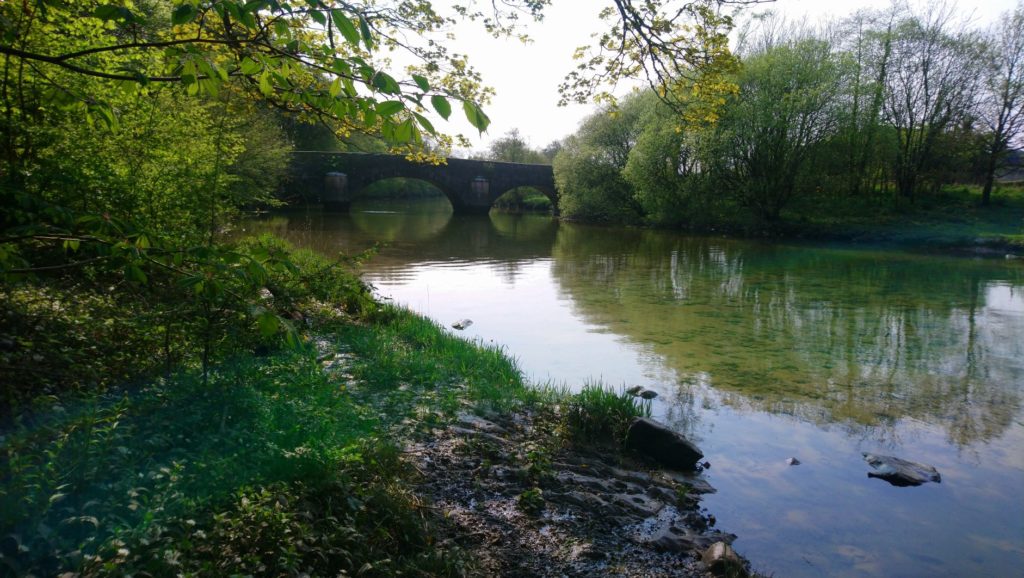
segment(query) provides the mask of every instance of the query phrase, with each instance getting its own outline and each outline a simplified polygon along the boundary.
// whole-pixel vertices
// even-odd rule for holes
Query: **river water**
[[[270,231],[326,254],[355,253],[381,242],[385,246],[365,267],[365,277],[379,293],[447,325],[467,317],[475,322],[463,335],[505,347],[533,382],[561,382],[574,389],[596,380],[617,388],[638,384],[657,391],[655,416],[695,440],[712,464],[704,476],[719,491],[703,500],[721,530],[739,535],[734,546],[761,571],[781,576],[1024,576],[1024,265],[1021,261],[925,255],[880,248],[784,244],[688,236],[670,232],[561,224],[545,216],[453,216],[444,201],[355,205],[350,214],[301,211],[274,214],[247,224],[250,230]],[[942,483],[902,489],[869,477],[861,452],[891,455],[936,466]],[[798,457],[801,465],[787,466],[788,457]]]

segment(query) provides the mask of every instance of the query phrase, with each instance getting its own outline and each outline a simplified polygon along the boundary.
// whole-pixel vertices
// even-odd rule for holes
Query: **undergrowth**
[[[184,355],[170,372],[146,373],[167,360],[163,358],[133,374],[131,360],[160,350],[160,340],[139,340],[138,348],[118,356],[117,339],[134,335],[115,324],[105,333],[74,334],[75,343],[95,343],[97,349],[72,350],[88,362],[83,371],[122,366],[121,383],[46,390],[8,414],[0,430],[0,576],[49,575],[269,575],[456,576],[472,573],[472,564],[453,543],[435,543],[436,525],[446,523],[418,501],[409,488],[417,473],[400,457],[402,440],[448,422],[458,411],[511,412],[525,409],[557,418],[545,422],[545,440],[556,445],[561,429],[577,439],[621,438],[630,417],[650,414],[650,405],[591,383],[575,396],[556,386],[527,387],[517,363],[500,348],[463,340],[433,322],[408,311],[372,302],[361,282],[346,269],[310,253],[292,253],[298,272],[268,279],[276,308],[295,312],[307,345],[285,348],[283,341],[227,340],[207,376]],[[23,312],[49,305],[57,320],[103,316],[74,306],[52,308],[64,298],[55,292],[26,303]],[[533,483],[544,476],[552,449],[541,444],[523,451]],[[67,346],[68,340],[56,340],[51,352]]]

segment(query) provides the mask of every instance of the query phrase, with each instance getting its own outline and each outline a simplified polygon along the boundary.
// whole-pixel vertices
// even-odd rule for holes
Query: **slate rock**
[[[693,444],[681,435],[665,426],[649,418],[635,417],[631,422],[627,432],[626,443],[628,447],[666,467],[682,470],[694,470],[699,461],[703,456],[702,452]]]
[[[927,482],[941,483],[941,477],[938,471],[932,466],[909,461],[894,457],[863,453],[863,459],[876,471],[868,472],[868,477],[882,479],[895,486],[904,487],[921,485]]]

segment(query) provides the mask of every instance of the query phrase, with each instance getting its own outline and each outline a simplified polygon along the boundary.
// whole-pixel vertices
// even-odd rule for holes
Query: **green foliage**
[[[309,354],[288,354],[224,365],[206,387],[197,376],[177,375],[171,383],[154,382],[132,391],[51,403],[5,436],[0,497],[5,514],[0,531],[16,544],[2,552],[2,561],[17,574],[80,571],[88,575],[195,572],[226,574],[290,571],[325,574],[372,569],[371,575],[390,575],[411,568],[444,574],[457,564],[449,552],[430,543],[431,534],[401,478],[409,476],[396,448],[375,438],[373,433],[387,427],[374,408],[355,403]]]
[[[592,221],[630,223],[640,222],[707,229],[776,233],[792,229],[795,222],[816,218],[825,208],[874,206],[880,218],[888,205],[919,204],[924,196],[938,197],[947,183],[992,183],[993,146],[1002,142],[994,123],[1001,113],[1008,129],[1016,130],[1017,112],[1009,113],[1006,102],[1017,103],[1016,68],[1007,62],[1021,44],[1015,27],[1024,20],[1008,15],[1000,31],[989,35],[987,52],[981,36],[956,22],[948,8],[933,8],[914,13],[907,8],[884,13],[861,12],[820,33],[770,15],[755,16],[739,39],[741,66],[701,72],[696,69],[676,74],[672,94],[657,90],[627,99],[619,110],[589,118],[575,136],[568,138],[554,163],[564,216]],[[705,88],[718,82],[720,102],[710,105]],[[1005,89],[998,98],[991,87],[998,85]],[[988,203],[989,194],[982,192],[981,203]]]
[[[537,516],[543,511],[545,504],[543,496],[543,492],[539,487],[534,487],[524,491],[516,497],[516,506],[523,512],[531,516]]]
[[[540,164],[549,164],[550,160],[541,152],[531,148],[525,138],[520,135],[518,129],[512,129],[504,135],[493,141],[489,147],[487,153],[482,158],[489,160],[517,163]]]
[[[580,392],[573,395],[565,402],[564,411],[566,423],[570,436],[579,440],[590,441],[610,441],[619,442],[623,441],[630,421],[637,416],[647,417],[651,416],[651,403],[621,391],[617,393],[600,384],[587,383]]]
[[[560,192],[560,213],[569,218],[609,222],[629,222],[638,220],[642,215],[629,186],[621,174],[627,163],[630,151],[641,129],[640,120],[653,102],[653,94],[635,96],[623,102],[618,109],[607,108],[587,118],[576,135],[567,138],[553,162],[556,185]]]

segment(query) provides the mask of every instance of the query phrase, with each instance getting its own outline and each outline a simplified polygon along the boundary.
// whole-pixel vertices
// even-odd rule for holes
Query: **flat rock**
[[[629,494],[621,493],[610,495],[611,503],[627,509],[643,517],[655,516],[666,504],[642,494]]]
[[[665,426],[649,418],[636,417],[631,422],[627,432],[626,446],[654,460],[665,467],[683,470],[694,470],[703,454],[697,447],[681,435]]]
[[[863,459],[876,471],[868,472],[868,477],[883,479],[893,485],[902,487],[922,485],[927,482],[941,483],[941,476],[935,468],[929,465],[908,461],[897,457],[877,455],[863,452]]]
[[[506,429],[495,423],[473,414],[467,413],[460,413],[457,417],[457,421],[464,425],[477,430],[497,434],[501,434],[506,433]]]

